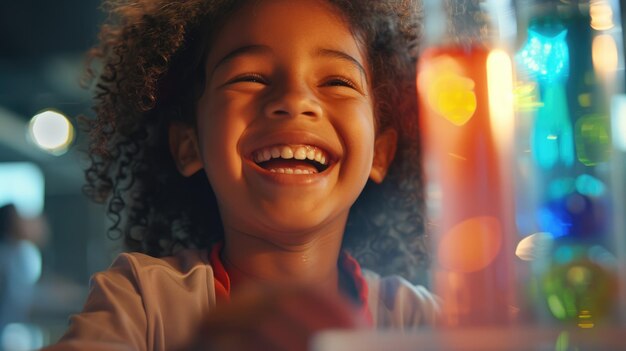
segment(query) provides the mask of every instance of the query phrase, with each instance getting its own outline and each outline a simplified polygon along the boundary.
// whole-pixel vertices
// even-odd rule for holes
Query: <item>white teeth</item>
[[[257,162],[258,163],[270,160],[271,158],[271,154],[267,148],[256,153],[254,157],[256,163]]]
[[[283,146],[281,150],[281,158],[285,159],[289,159],[293,158],[294,154],[292,149],[291,148],[287,146]]]
[[[276,158],[289,159],[304,160],[309,159],[325,165],[327,164],[327,158],[325,153],[321,150],[313,146],[305,145],[289,146],[291,145],[282,145],[278,146],[267,147],[257,151],[253,154],[253,158],[256,163],[261,163]]]
[[[305,148],[306,147],[298,147],[295,152],[294,154],[294,158],[298,160],[303,160],[307,158],[307,152]]]
[[[321,162],[322,156],[323,155],[319,152],[316,152],[315,155],[314,159],[316,160],[314,161]]]
[[[301,174],[308,175],[318,173],[316,172],[311,170],[303,169],[280,168],[273,168],[268,171],[275,173],[288,174],[301,175]]]
[[[272,158],[277,158],[281,156],[281,151],[277,148],[279,147],[272,147],[271,150],[271,154]]]
[[[271,154],[270,150],[266,149],[264,149],[263,152],[263,157],[264,161],[270,160],[271,158]]]

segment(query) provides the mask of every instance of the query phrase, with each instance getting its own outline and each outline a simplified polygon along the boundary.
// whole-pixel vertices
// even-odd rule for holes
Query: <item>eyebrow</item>
[[[265,53],[272,51],[268,46],[262,45],[248,45],[236,49],[230,52],[218,61],[213,68],[211,75],[220,66],[230,61],[239,56],[248,54]],[[321,48],[315,52],[315,56],[322,57],[327,57],[334,58],[346,61],[352,64],[358,68],[362,75],[367,79],[368,76],[364,67],[359,61],[347,53],[338,50]]]
[[[361,63],[356,59],[350,55],[344,52],[337,50],[321,48],[316,52],[316,56],[329,57],[347,61],[357,67],[365,78],[367,79],[368,76],[365,69]]]
[[[262,45],[248,45],[246,46],[240,47],[230,52],[218,61],[213,68],[211,74],[220,66],[230,61],[239,56],[248,54],[265,53],[272,51],[268,46]]]

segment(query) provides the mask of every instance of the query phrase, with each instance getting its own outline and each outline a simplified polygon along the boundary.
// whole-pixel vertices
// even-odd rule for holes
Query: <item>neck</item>
[[[295,285],[311,285],[328,291],[339,292],[339,273],[337,264],[341,243],[343,230],[337,233],[328,233],[324,235],[310,235],[315,238],[310,240],[305,239],[287,243],[280,243],[233,230],[225,232],[225,245],[221,255],[231,281],[231,289],[235,291],[244,284],[257,283],[273,285]]]

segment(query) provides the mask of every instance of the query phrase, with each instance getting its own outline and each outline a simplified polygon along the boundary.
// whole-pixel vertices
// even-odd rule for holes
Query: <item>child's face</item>
[[[217,198],[226,232],[233,230],[285,241],[299,236],[332,228],[343,231],[349,209],[362,190],[371,172],[374,155],[375,129],[372,97],[368,80],[368,64],[362,48],[335,9],[323,1],[270,0],[249,2],[233,15],[217,35],[207,60],[207,84],[197,107],[198,145],[201,161]],[[295,160],[304,157],[308,160]]]

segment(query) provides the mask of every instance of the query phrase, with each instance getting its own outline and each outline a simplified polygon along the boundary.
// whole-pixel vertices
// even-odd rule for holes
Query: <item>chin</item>
[[[293,208],[288,214],[273,213],[265,217],[266,226],[269,230],[278,234],[283,234],[289,236],[301,237],[331,231],[335,228],[339,227],[343,228],[348,216],[329,216],[315,213],[315,211],[302,211],[294,214]]]

